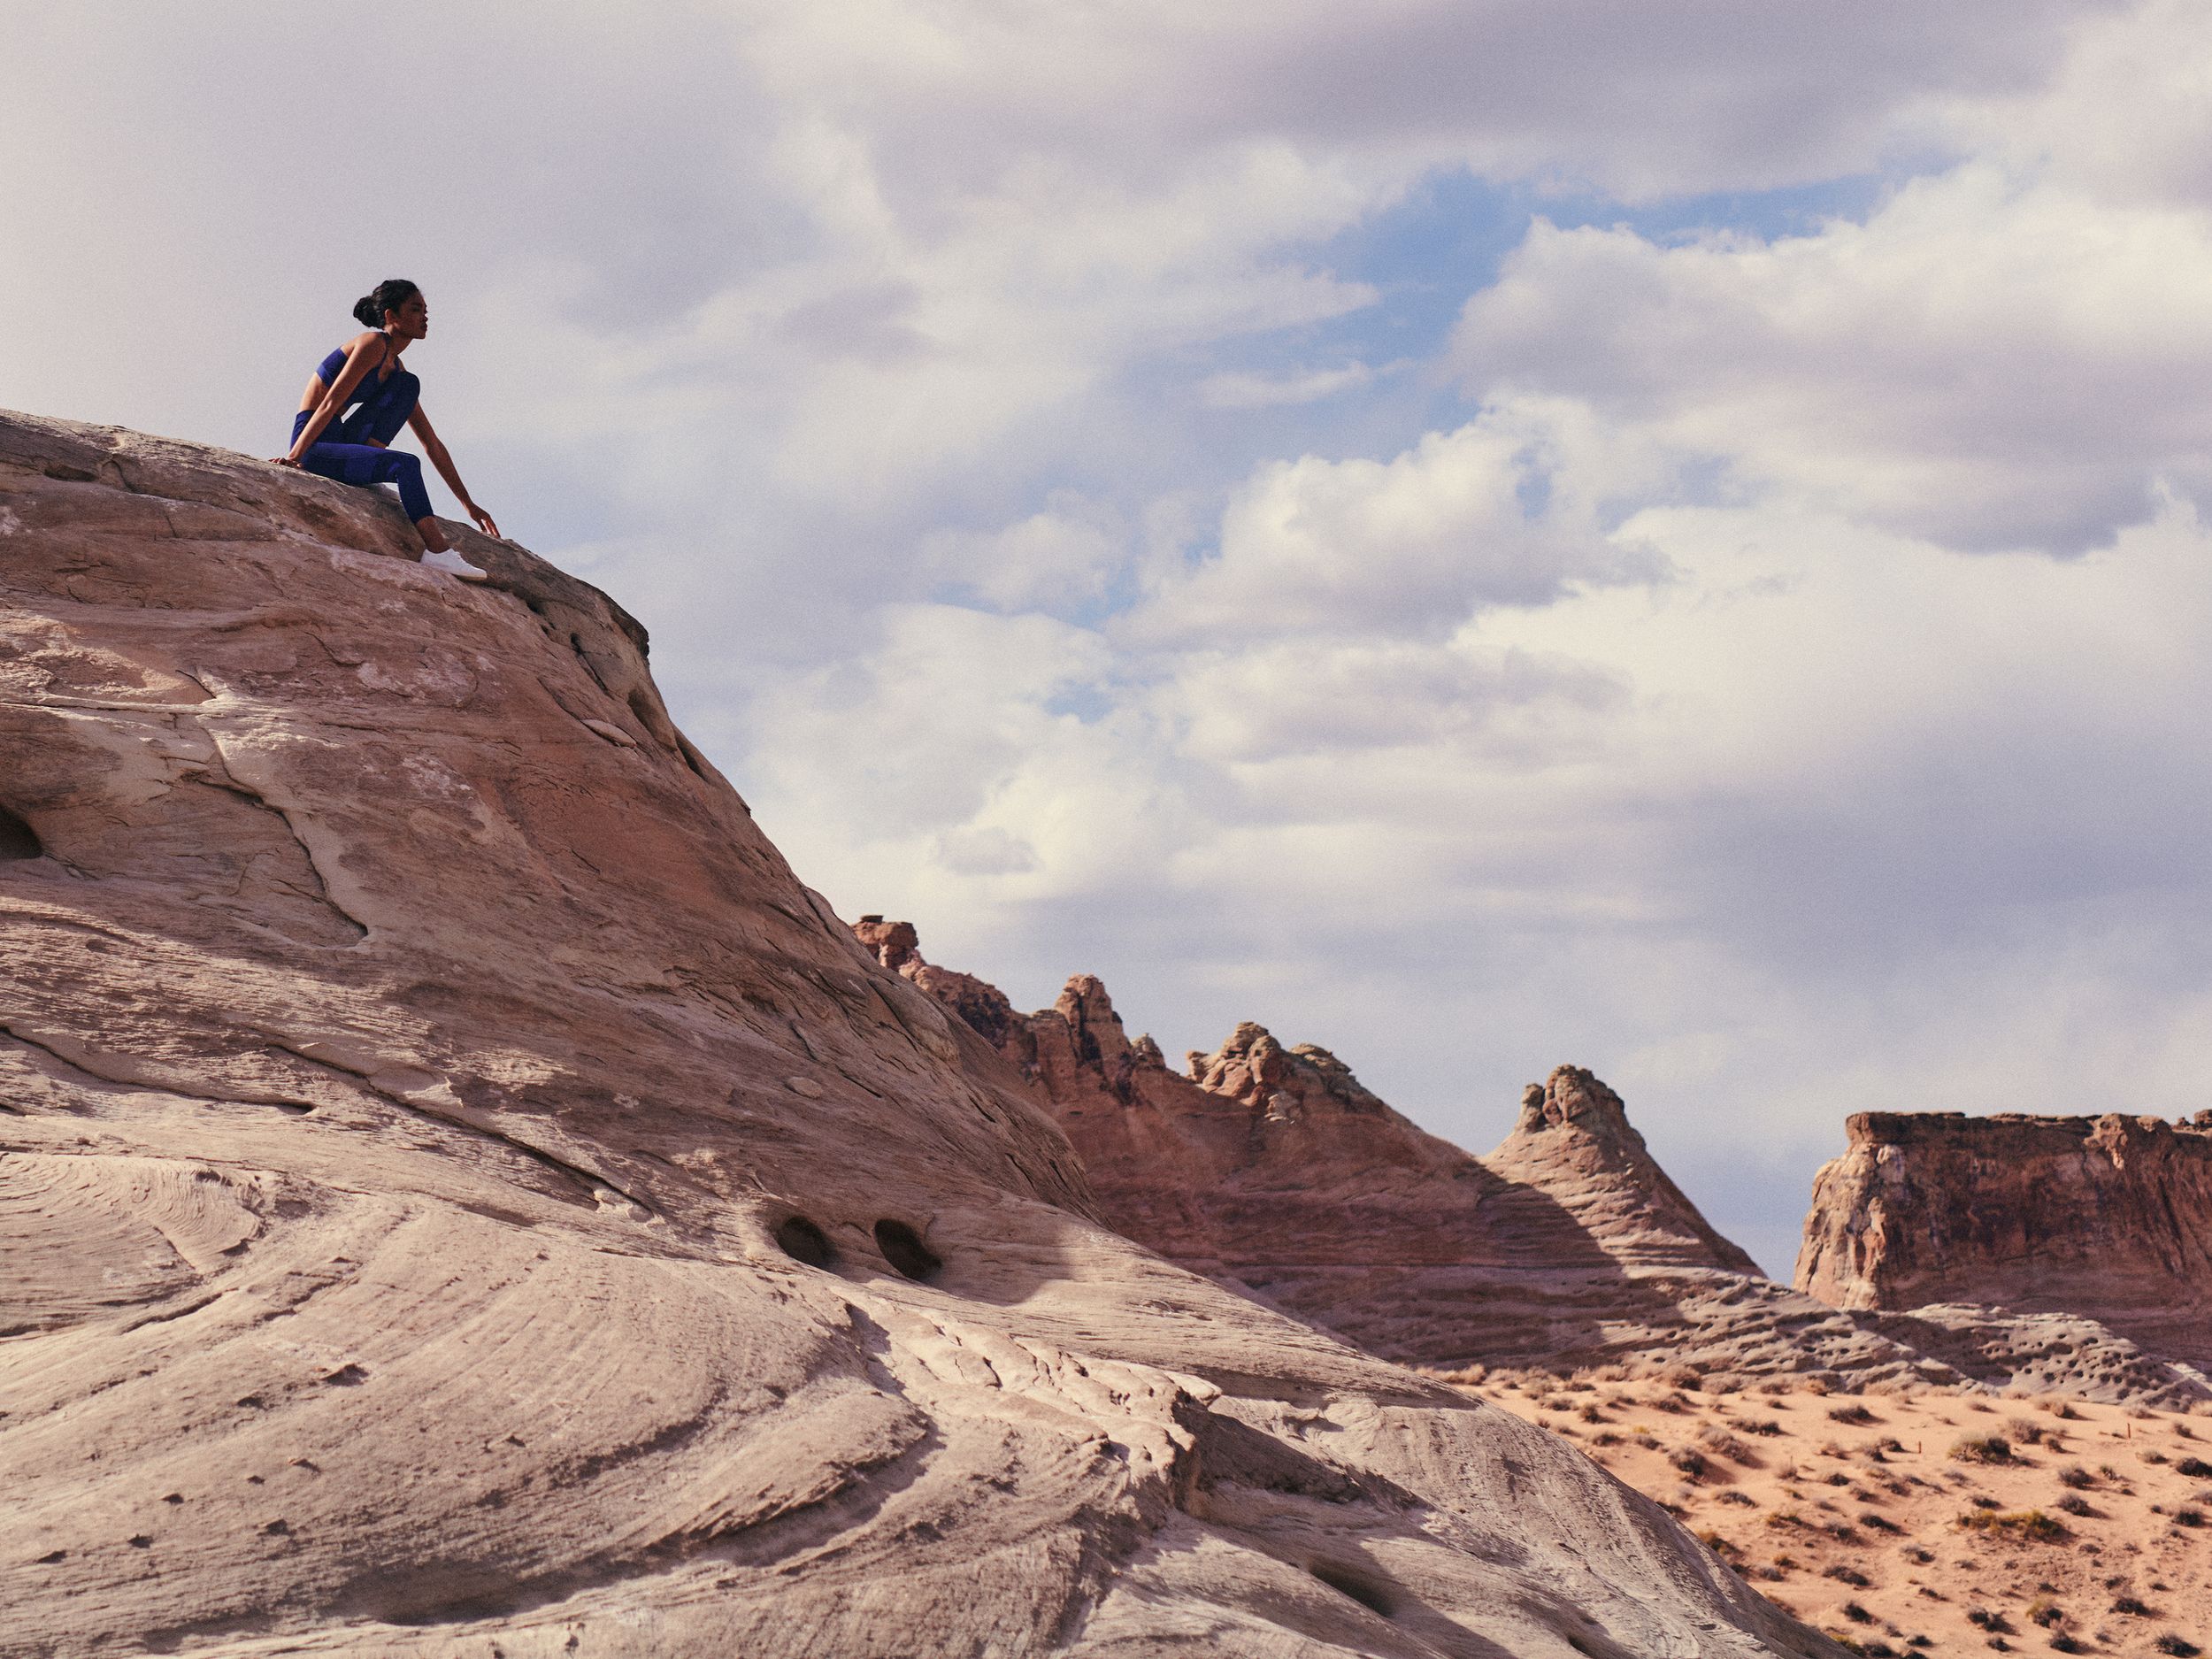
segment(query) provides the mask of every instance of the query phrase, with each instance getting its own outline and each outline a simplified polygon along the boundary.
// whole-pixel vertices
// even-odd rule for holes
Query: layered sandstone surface
[[[986,981],[927,963],[911,925],[872,917],[855,928],[863,944],[995,1045],[1064,1129],[1089,1172],[1102,1214],[1113,1226],[1177,1261],[1254,1293],[1382,1356],[1447,1371],[1485,1365],[1698,1371],[1724,1380],[1798,1374],[1836,1386],[1926,1381],[2065,1388],[2102,1398],[2177,1401],[2202,1396],[2200,1382],[2091,1317],[1944,1307],[1895,1313],[1840,1310],[1770,1280],[1709,1225],[1651,1156],[1618,1095],[1585,1069],[1564,1065],[1526,1090],[1514,1131],[1481,1159],[1421,1130],[1362,1086],[1340,1059],[1310,1044],[1286,1048],[1258,1025],[1240,1025],[1217,1052],[1190,1054],[1187,1074],[1172,1071],[1150,1038],[1130,1039],[1097,979],[1074,977],[1052,1008],[1025,1015]]]
[[[1932,1305],[1999,1307],[2032,1315],[2090,1317],[2149,1348],[2212,1371],[2212,1111],[2185,1123],[2114,1113],[2093,1117],[1867,1113],[1850,1118],[1847,1152],[1818,1171],[1795,1277],[1799,1288],[1840,1309],[1910,1310]]]
[[[493,583],[472,588],[414,565],[397,509],[367,494],[206,449],[60,422],[0,415],[0,1651],[9,1655],[224,1654],[807,1655],[1096,1654],[1679,1655],[1836,1651],[1772,1611],[1666,1517],[1556,1440],[1192,1275],[1102,1227],[1069,1143],[989,1042],[859,949],[670,722],[646,671],[643,634],[605,598],[514,547],[455,533]]]

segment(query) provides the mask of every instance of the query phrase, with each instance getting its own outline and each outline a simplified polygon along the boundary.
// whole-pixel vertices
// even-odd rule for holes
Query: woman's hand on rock
[[[487,511],[472,502],[467,505],[470,515],[485,534],[496,539],[501,535],[495,523]]]
[[[288,455],[283,457],[271,457],[271,463],[281,466],[295,468],[298,468],[300,464],[297,460]]]

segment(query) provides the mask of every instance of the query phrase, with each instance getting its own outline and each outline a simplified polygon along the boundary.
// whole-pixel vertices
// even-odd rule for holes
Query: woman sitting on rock
[[[427,335],[427,304],[413,282],[394,278],[382,282],[354,306],[354,316],[369,329],[327,356],[310,379],[296,417],[292,448],[275,462],[356,486],[396,484],[403,509],[421,535],[426,549],[422,563],[466,580],[483,581],[485,574],[453,552],[434,517],[419,457],[387,448],[403,425],[411,426],[449,487],[487,535],[499,534],[492,518],[473,502],[419,403],[419,380],[402,366],[401,355],[408,344]]]

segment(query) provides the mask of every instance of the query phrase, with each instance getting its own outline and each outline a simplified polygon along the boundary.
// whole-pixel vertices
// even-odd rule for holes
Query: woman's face
[[[386,313],[388,326],[396,334],[407,340],[419,340],[425,337],[427,332],[427,314],[426,303],[419,290],[403,303],[401,306]]]

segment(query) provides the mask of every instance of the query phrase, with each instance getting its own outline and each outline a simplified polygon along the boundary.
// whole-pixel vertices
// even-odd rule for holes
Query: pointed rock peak
[[[1165,1062],[1164,1054],[1158,1044],[1149,1033],[1140,1035],[1132,1044],[1132,1057],[1135,1064],[1152,1068],[1165,1069]]]
[[[920,960],[918,932],[910,922],[886,920],[879,915],[868,915],[853,925],[852,932],[862,945],[874,954],[883,966],[895,972]]]
[[[1092,975],[1079,974],[1070,978],[1053,1007],[1074,1033],[1079,1052],[1087,1059],[1102,1063],[1128,1055],[1131,1046],[1102,981]]]
[[[1530,1084],[1524,1091],[1517,1133],[1532,1133],[1571,1125],[1610,1137],[1628,1129],[1625,1106],[1620,1096],[1586,1068],[1571,1064],[1555,1067],[1544,1084]]]
[[[1263,1025],[1243,1021],[1214,1055],[1190,1055],[1190,1075],[1206,1091],[1279,1113],[1294,1104],[1304,1108],[1326,1101],[1340,1110],[1378,1113],[1388,1110],[1384,1102],[1361,1085],[1350,1068],[1326,1049],[1310,1043],[1285,1048]]]
[[[1755,1274],[1757,1270],[1746,1253],[1716,1232],[1651,1156],[1641,1136],[1629,1122],[1622,1098],[1586,1067],[1564,1065],[1554,1069],[1543,1084],[1526,1087],[1514,1132],[1482,1162],[1494,1172],[1541,1192],[1565,1208],[1594,1240],[1621,1260],[1648,1264],[1706,1265]]]

